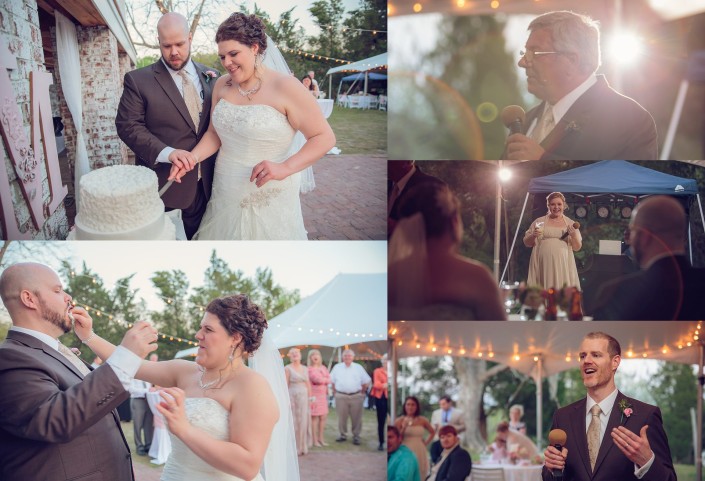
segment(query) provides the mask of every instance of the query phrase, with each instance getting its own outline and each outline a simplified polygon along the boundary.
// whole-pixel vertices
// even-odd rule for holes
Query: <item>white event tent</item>
[[[385,53],[351,63],[332,68],[327,71],[326,74],[329,80],[329,87],[328,98],[332,98],[332,74],[340,72],[365,72],[364,87],[364,92],[367,93],[368,77],[368,71],[376,69],[386,69],[388,65],[388,55],[385,51]]]
[[[622,359],[654,359],[689,364],[698,364],[702,374],[705,355],[705,343],[700,338],[702,323],[694,321],[643,322],[639,321],[603,322],[496,322],[469,322],[389,321],[389,356],[392,363],[391,410],[396,407],[398,359],[408,357],[456,356],[487,360],[506,365],[533,378],[537,389],[537,445],[542,446],[543,419],[542,406],[542,378],[566,370],[577,367],[577,354],[582,339],[588,332],[603,331],[617,339],[622,347]],[[703,385],[698,383],[697,420],[696,453],[701,453]],[[695,456],[697,472],[702,468],[700,456]],[[392,420],[395,414],[392,410]]]

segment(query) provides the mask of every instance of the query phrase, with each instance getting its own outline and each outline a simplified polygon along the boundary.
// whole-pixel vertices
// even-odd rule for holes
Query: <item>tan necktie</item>
[[[178,75],[182,77],[183,93],[183,97],[190,115],[194,124],[194,130],[198,133],[198,129],[200,121],[200,114],[202,109],[202,105],[199,94],[196,88],[185,70],[182,69],[178,71]]]
[[[61,343],[59,343],[58,349],[60,353],[66,357],[84,376],[91,372],[86,365],[67,347]]]
[[[587,431],[587,438],[590,462],[592,470],[594,471],[596,461],[600,446],[600,436],[601,426],[600,419],[601,409],[599,405],[595,404],[591,409],[592,419]]]
[[[550,133],[553,129],[555,125],[554,121],[553,110],[551,106],[547,106],[543,114],[537,121],[537,123],[530,136],[533,140],[540,144]]]
[[[394,204],[400,193],[400,189],[398,183],[394,183],[391,193],[388,200],[388,216],[391,214],[392,208]]]

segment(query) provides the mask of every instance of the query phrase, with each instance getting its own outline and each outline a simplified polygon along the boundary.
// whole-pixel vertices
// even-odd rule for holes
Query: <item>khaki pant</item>
[[[362,426],[362,417],[365,394],[361,392],[353,395],[336,393],[335,398],[335,404],[338,421],[339,430],[341,437],[346,437],[347,433],[347,420],[350,416],[352,423],[352,433],[354,438],[359,438]]]

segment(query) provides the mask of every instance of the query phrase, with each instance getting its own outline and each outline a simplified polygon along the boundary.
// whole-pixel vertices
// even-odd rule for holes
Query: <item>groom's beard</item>
[[[189,53],[184,61],[182,62],[180,66],[177,66],[173,64],[170,60],[166,58],[162,55],[162,58],[167,65],[173,70],[175,71],[179,71],[185,67],[188,63],[190,59],[190,51]]]

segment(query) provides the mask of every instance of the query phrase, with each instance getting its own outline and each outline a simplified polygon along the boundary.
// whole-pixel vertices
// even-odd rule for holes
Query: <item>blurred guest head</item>
[[[411,189],[399,208],[400,218],[409,217],[418,213],[422,215],[427,239],[441,238],[447,236],[455,243],[459,243],[461,239],[463,226],[460,216],[460,203],[457,197],[446,184],[436,182],[432,183],[428,182],[417,186]]]
[[[652,262],[666,254],[681,254],[685,252],[686,219],[685,211],[681,203],[669,196],[652,196],[638,203],[632,214],[630,224],[630,242],[637,262],[642,269],[648,268]]]
[[[387,445],[388,455],[394,452],[398,449],[402,442],[402,438],[399,430],[396,426],[388,425],[387,428]]]
[[[439,438],[441,446],[445,449],[449,449],[455,446],[458,442],[458,434],[456,428],[451,425],[445,425],[439,429]]]
[[[414,160],[396,160],[388,162],[388,176],[389,180],[396,182],[400,180],[412,170],[414,166]]]
[[[417,397],[412,396],[408,396],[405,400],[404,405],[404,414],[408,416],[415,417],[421,415],[420,403]]]

